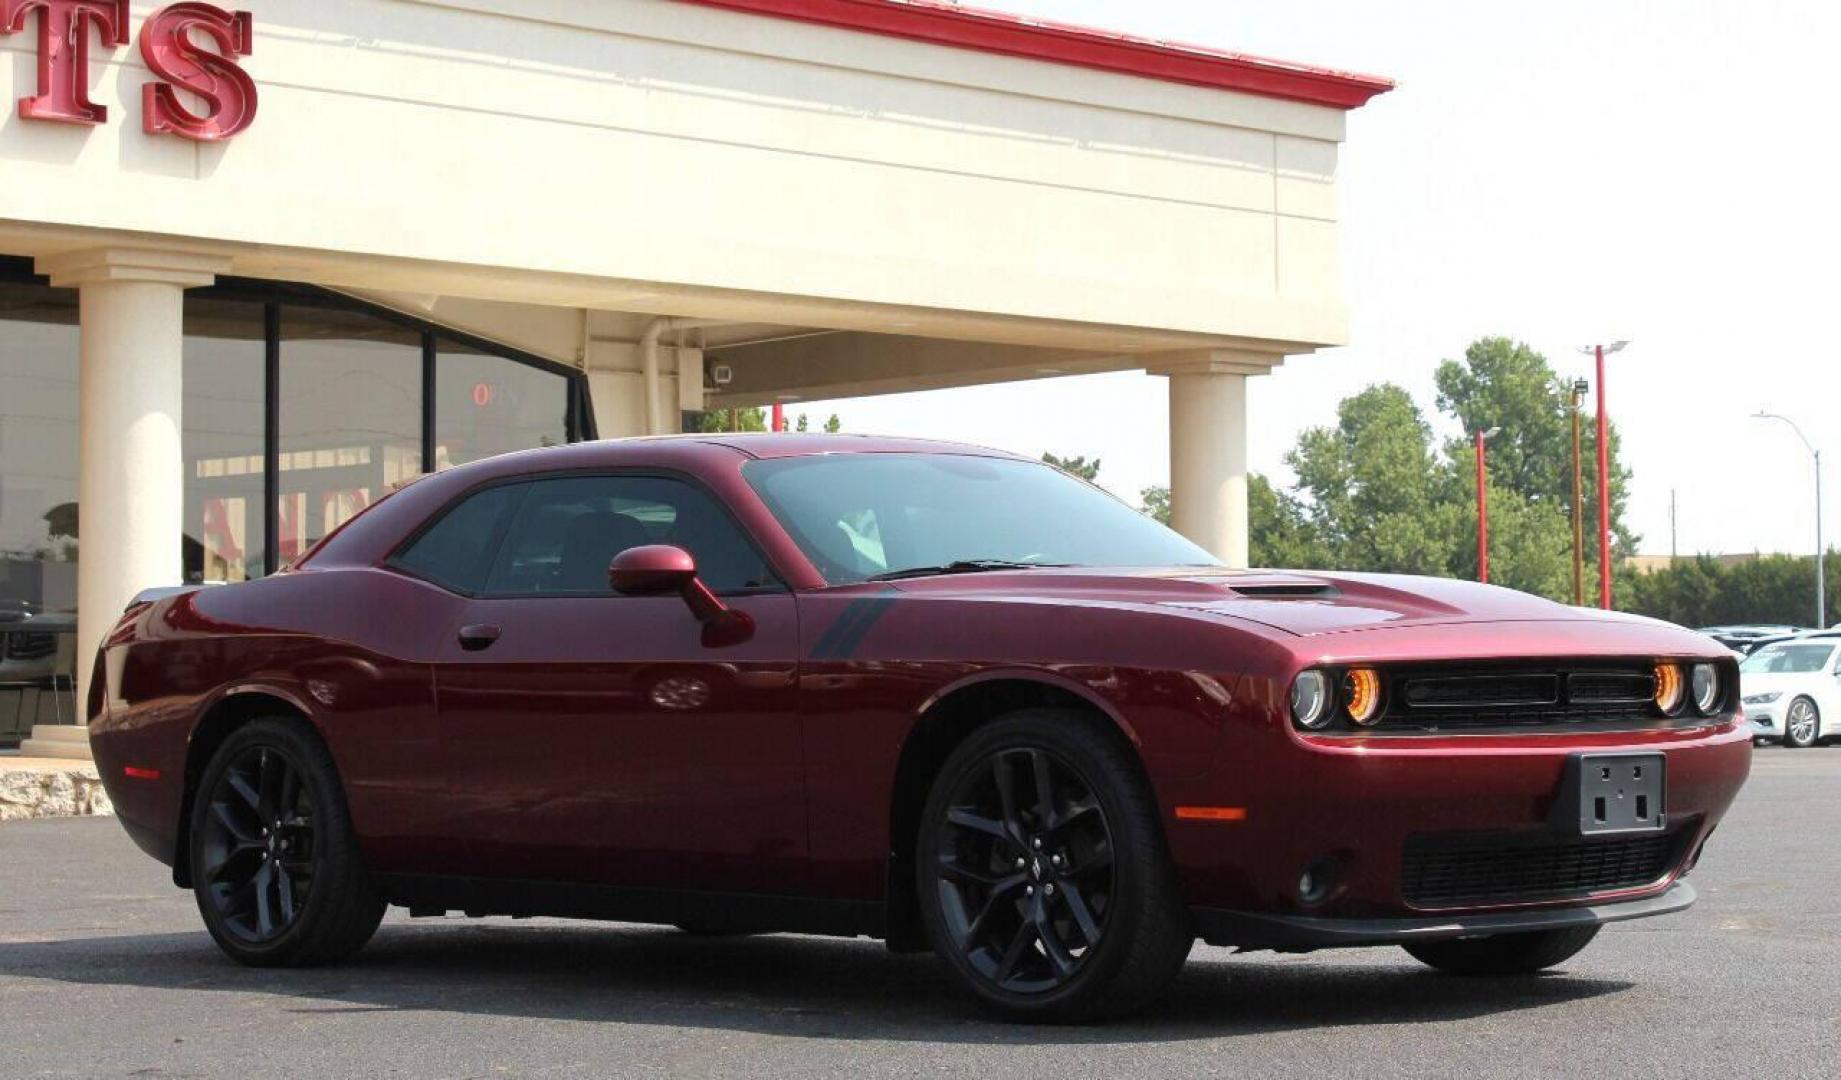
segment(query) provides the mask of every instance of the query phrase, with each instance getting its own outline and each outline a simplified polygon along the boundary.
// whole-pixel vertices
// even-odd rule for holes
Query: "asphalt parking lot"
[[[1752,781],[1694,877],[1703,901],[1687,914],[1612,928],[1561,973],[1528,980],[1467,980],[1431,974],[1394,949],[1279,957],[1197,947],[1171,999],[1157,1014],[1119,1026],[1038,1030],[985,1021],[954,995],[931,957],[891,957],[876,943],[793,937],[707,940],[659,929],[546,921],[389,920],[357,964],[332,970],[261,973],[223,960],[201,929],[191,902],[106,819],[63,820],[0,825],[0,1077],[404,1076],[409,1077],[726,1075],[1363,1076],[1818,1077],[1841,1068],[1841,749],[1758,752]]]

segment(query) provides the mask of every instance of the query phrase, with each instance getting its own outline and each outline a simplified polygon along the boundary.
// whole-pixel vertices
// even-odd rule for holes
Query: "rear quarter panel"
[[[382,571],[291,572],[255,582],[202,590],[161,601],[124,619],[106,646],[101,663],[107,686],[103,715],[93,718],[91,739],[98,765],[119,813],[142,845],[169,859],[180,829],[186,769],[200,770],[204,762],[187,758],[201,720],[219,705],[243,695],[263,694],[285,701],[307,716],[339,764],[351,813],[373,867],[384,869],[426,868],[450,860],[456,845],[443,829],[441,759],[437,748],[430,655],[458,600],[431,586]],[[128,769],[158,773],[158,780],[132,778]]]

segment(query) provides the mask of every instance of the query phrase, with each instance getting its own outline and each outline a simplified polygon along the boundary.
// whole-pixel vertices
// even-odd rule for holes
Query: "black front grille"
[[[1402,678],[1402,700],[1407,707],[1417,709],[1471,708],[1494,706],[1541,706],[1557,704],[1559,700],[1560,676],[1550,673],[1494,675],[1428,675]]]
[[[1627,837],[1568,839],[1540,835],[1470,834],[1410,837],[1405,846],[1401,889],[1408,904],[1422,908],[1448,908],[1523,903],[1576,898],[1602,891],[1637,888],[1658,882],[1671,870],[1677,856],[1676,835],[1658,833]]]
[[[1666,719],[1654,703],[1653,665],[1643,661],[1586,660],[1577,662],[1466,664],[1437,665],[1386,672],[1388,687],[1382,717],[1372,730],[1405,734],[1497,730],[1609,728],[1652,725]]]

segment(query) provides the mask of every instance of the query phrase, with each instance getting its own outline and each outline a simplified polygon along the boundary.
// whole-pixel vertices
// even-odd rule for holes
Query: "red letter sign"
[[[169,132],[196,141],[226,140],[251,126],[257,110],[257,88],[252,78],[237,64],[235,57],[250,55],[253,45],[253,18],[248,11],[233,14],[206,3],[186,2],[167,7],[149,18],[141,31],[140,48],[146,64],[163,82],[144,85],[144,130],[149,133]],[[194,115],[180,100],[176,88],[192,93],[204,102],[205,116]],[[210,51],[195,40],[193,31],[214,42],[218,52]]]
[[[84,124],[106,123],[107,109],[88,99],[90,29],[93,24],[108,45],[129,44],[129,0],[0,0],[0,33],[23,32],[28,15],[38,13],[38,48],[37,95],[19,100],[19,114],[22,118]]]

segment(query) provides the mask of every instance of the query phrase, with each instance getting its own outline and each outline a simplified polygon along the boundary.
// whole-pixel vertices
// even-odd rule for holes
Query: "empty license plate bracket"
[[[1568,834],[1587,836],[1660,832],[1666,828],[1667,760],[1662,753],[1608,754],[1581,753],[1570,756],[1553,813],[1555,827]]]

